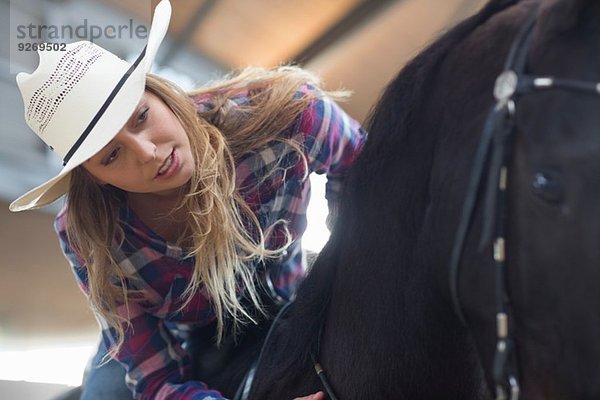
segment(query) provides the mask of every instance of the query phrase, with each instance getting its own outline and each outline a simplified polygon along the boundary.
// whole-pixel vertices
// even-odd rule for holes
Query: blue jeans
[[[82,394],[80,400],[130,400],[134,397],[132,393],[125,384],[125,368],[115,360],[111,360],[100,366],[104,357],[107,352],[107,349],[102,340],[93,359],[84,379]]]

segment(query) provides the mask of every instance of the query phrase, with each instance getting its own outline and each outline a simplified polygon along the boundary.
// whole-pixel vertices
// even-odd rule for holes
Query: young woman
[[[66,167],[55,177],[10,204],[13,211],[43,207],[66,193],[66,202],[55,223],[64,252],[102,328],[103,341],[90,375],[84,399],[120,398],[112,380],[115,373],[126,382],[136,399],[186,399],[223,398],[193,375],[189,344],[191,333],[199,329],[208,340],[241,342],[251,327],[269,319],[270,301],[290,300],[304,273],[305,261],[300,240],[306,224],[305,212],[310,192],[308,176],[311,172],[328,174],[327,196],[331,210],[335,210],[344,174],[359,153],[366,136],[359,124],[346,115],[318,86],[316,78],[298,68],[250,69],[190,93],[183,93],[173,83],[147,73],[168,25],[170,5],[164,0],[157,6],[146,50],[131,66],[95,44],[83,41],[68,45],[66,52],[40,53],[40,67],[31,75],[21,74],[16,78],[24,99],[26,120],[33,130],[64,159]],[[267,297],[260,293],[264,285],[271,288]]]

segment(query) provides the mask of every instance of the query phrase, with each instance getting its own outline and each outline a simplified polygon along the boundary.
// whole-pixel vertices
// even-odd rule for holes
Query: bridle
[[[537,13],[535,11],[519,32],[511,47],[503,72],[497,78],[494,90],[496,103],[486,120],[471,172],[450,260],[450,292],[454,310],[464,326],[468,327],[459,299],[458,284],[460,262],[467,235],[474,216],[478,194],[483,182],[482,178],[487,166],[488,176],[488,185],[484,207],[482,245],[491,235],[491,229],[495,230],[494,234],[493,257],[495,268],[496,335],[497,342],[492,372],[497,400],[518,400],[520,395],[519,375],[514,323],[509,323],[514,317],[509,294],[507,290],[506,261],[507,192],[509,173],[508,167],[512,159],[513,145],[515,133],[515,113],[519,101],[523,96],[544,90],[555,89],[568,90],[600,95],[600,83],[530,75],[526,74],[526,60],[532,40]]]

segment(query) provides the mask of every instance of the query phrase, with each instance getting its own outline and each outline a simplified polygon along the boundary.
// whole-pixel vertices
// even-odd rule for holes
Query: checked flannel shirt
[[[122,305],[117,312],[131,321],[132,329],[126,329],[125,343],[115,358],[127,369],[127,383],[137,399],[222,399],[222,395],[201,382],[189,379],[190,360],[182,346],[187,331],[211,323],[216,318],[202,289],[182,311],[178,311],[181,304],[180,298],[190,277],[194,259],[185,257],[184,250],[166,241],[151,230],[128,207],[122,206],[118,220],[127,238],[120,247],[114,244],[112,252],[122,269],[138,278],[133,285],[148,294],[148,300],[140,303],[130,302],[128,310]],[[305,167],[299,156],[282,143],[268,146],[241,158],[236,167],[236,182],[239,191],[256,215],[263,229],[280,220],[288,221],[287,227],[295,240],[283,261],[271,275],[279,295],[289,298],[305,272],[300,239],[306,227],[306,210],[310,195],[310,181],[305,178]],[[310,172],[327,175],[326,194],[330,207],[337,201],[344,174],[359,154],[367,135],[357,122],[351,118],[332,100],[319,93],[293,125],[281,134],[293,138],[303,146]],[[66,209],[68,203],[56,218],[55,225],[63,251],[71,265],[78,283],[84,293],[88,292],[87,272],[81,258],[73,251],[66,237]],[[108,347],[115,343],[114,331],[98,316],[104,342]],[[284,243],[279,224],[267,238],[267,247],[274,248]],[[299,89],[298,96],[318,89],[307,84]],[[210,103],[194,98],[199,110],[206,110]],[[243,94],[231,100],[240,105],[248,101],[248,96]],[[278,162],[280,163],[274,174],[263,177]]]

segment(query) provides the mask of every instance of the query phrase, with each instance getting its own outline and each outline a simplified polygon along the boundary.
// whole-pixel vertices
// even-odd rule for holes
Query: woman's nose
[[[157,148],[153,141],[141,133],[130,133],[126,135],[126,142],[132,153],[137,160],[140,164],[144,164],[155,160]]]

